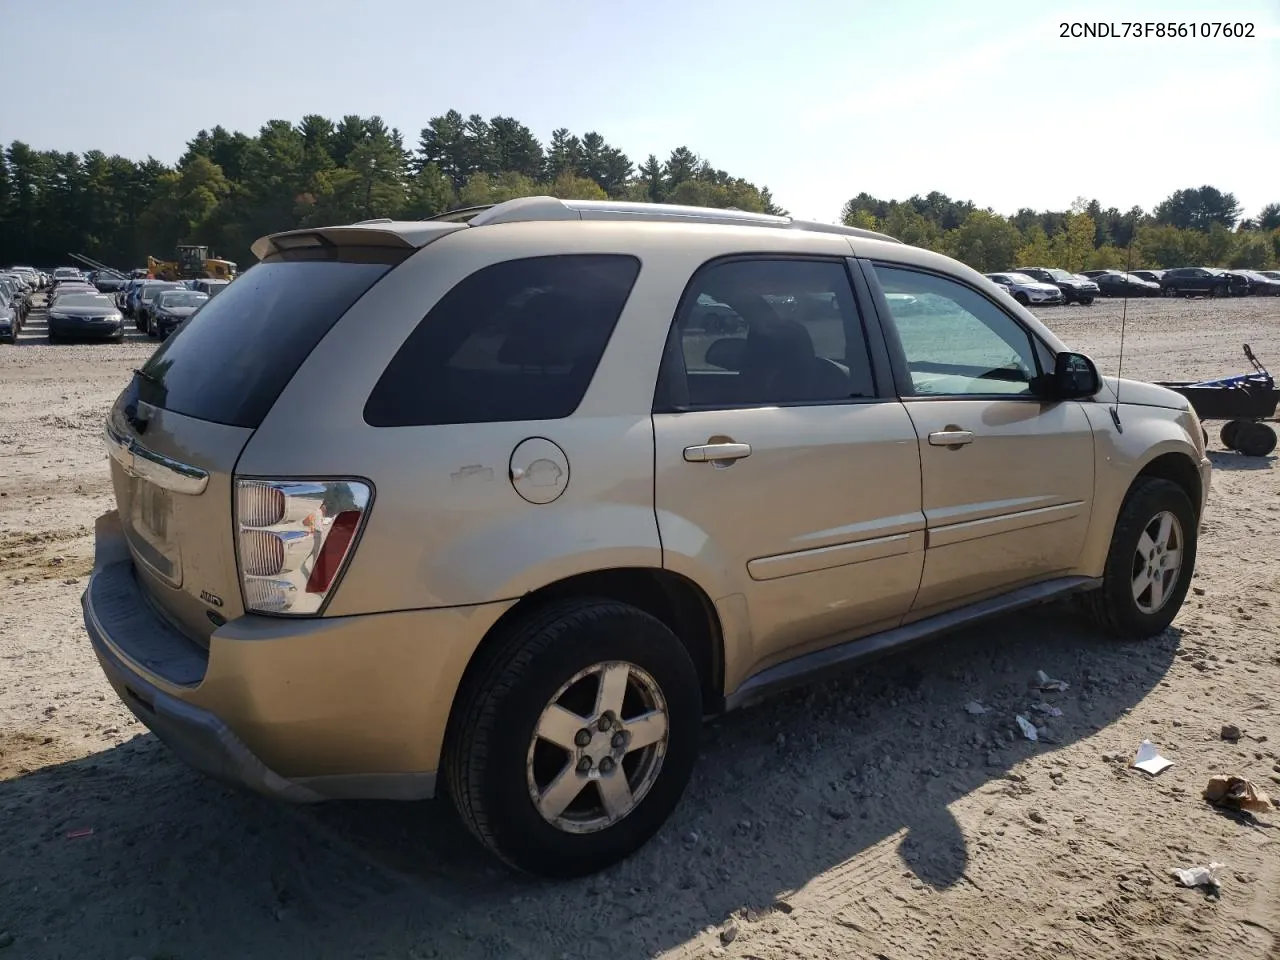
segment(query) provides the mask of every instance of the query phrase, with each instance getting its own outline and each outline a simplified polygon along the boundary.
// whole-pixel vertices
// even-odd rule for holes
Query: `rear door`
[[[1094,443],[1091,427],[1079,402],[1045,402],[1032,394],[1031,381],[1053,361],[1049,352],[1009,311],[958,279],[907,265],[879,262],[864,265],[880,310],[886,315],[885,334],[897,366],[898,389],[918,435],[928,541],[920,590],[911,613],[912,620],[1067,571],[1078,562],[1089,522],[1094,482]]]
[[[243,614],[232,522],[233,472],[242,450],[288,381],[329,328],[405,254],[406,250],[345,251],[331,247],[320,260],[304,251],[269,259],[250,270],[155,351],[119,397],[109,416],[107,442],[117,505],[140,579],[160,608],[188,634],[204,643],[217,624]]]
[[[686,290],[668,340],[653,416],[656,448],[655,501],[664,550],[695,554],[724,574],[750,612],[751,646],[728,683],[808,650],[899,623],[909,606],[921,576],[923,540],[919,455],[912,423],[887,382],[887,353],[878,365],[857,308],[845,260],[753,255],[710,262],[695,274]]]

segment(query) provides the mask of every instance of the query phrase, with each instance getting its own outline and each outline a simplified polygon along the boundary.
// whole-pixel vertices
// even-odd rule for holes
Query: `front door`
[[[884,374],[877,385],[845,261],[756,257],[714,261],[695,274],[673,325],[655,404],[656,506],[666,565],[696,572],[704,582],[719,582],[722,595],[743,600],[750,623],[749,649],[737,656],[727,686],[795,654],[901,622],[916,592],[923,563],[924,517],[921,511],[920,462],[914,427]]]
[[[1033,395],[1031,382],[1052,360],[1048,350],[1009,313],[975,289],[949,278],[910,267],[876,263],[869,269],[884,293],[891,324],[891,350],[899,351],[908,383],[898,385],[918,435],[928,537],[922,582],[910,618],[915,619],[1070,570],[1079,560],[1089,522],[1094,480],[1094,448],[1091,427],[1079,402],[1045,402]]]

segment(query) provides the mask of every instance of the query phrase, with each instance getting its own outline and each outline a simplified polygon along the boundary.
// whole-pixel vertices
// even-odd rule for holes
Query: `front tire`
[[[1171,481],[1143,476],[1134,483],[1120,509],[1106,562],[1102,586],[1083,597],[1086,610],[1100,630],[1118,639],[1145,639],[1159,635],[1172,623],[1186,596],[1194,568],[1197,543],[1197,518],[1193,505],[1183,489]]]
[[[697,752],[702,716],[701,688],[696,668],[680,640],[660,621],[635,607],[605,599],[579,598],[546,605],[509,625],[464,682],[446,740],[444,770],[449,793],[465,825],[492,852],[512,867],[537,876],[562,879],[592,874],[632,855],[660,829],[677,805],[689,780]]]

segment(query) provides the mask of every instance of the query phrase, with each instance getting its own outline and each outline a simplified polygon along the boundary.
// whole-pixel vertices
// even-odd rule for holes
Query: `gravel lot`
[[[523,881],[496,870],[442,805],[343,804],[291,809],[211,783],[188,770],[128,715],[100,675],[81,626],[79,600],[91,564],[93,519],[112,504],[98,428],[110,403],[153,344],[132,334],[124,345],[47,346],[39,313],[16,346],[0,346],[0,783],[0,959],[87,958],[545,958],[549,957],[924,958],[1280,958],[1280,810],[1254,817],[1221,815],[1199,797],[1210,774],[1237,772],[1280,797],[1280,501],[1276,462],[1218,452],[1194,592],[1169,635],[1141,645],[1105,643],[1060,609],[1039,609],[876,664],[847,679],[789,695],[707,727],[703,761],[675,818],[651,846],[608,874],[565,886]],[[1243,373],[1242,341],[1280,371],[1280,300],[1130,302],[1123,373],[1147,380]],[[1059,334],[1114,373],[1119,345],[1119,303],[1041,310]],[[1071,689],[1042,695],[1063,714],[1047,720],[1049,741],[1032,744],[1017,735],[1014,716],[1041,698],[1030,685],[1041,668]],[[1214,861],[1224,864],[1220,898],[1176,887],[1166,871]],[[1155,779],[1127,767],[1141,739],[1153,739],[1176,764]],[[1238,743],[1220,739],[1224,723],[1242,728]],[[965,712],[972,699],[990,708],[983,716]]]

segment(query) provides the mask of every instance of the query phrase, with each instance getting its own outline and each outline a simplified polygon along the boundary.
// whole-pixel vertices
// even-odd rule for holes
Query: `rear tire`
[[[1083,305],[1087,306],[1092,304],[1094,301],[1094,297],[1085,297],[1087,298],[1082,298],[1079,302]]]
[[[443,765],[449,795],[468,829],[495,855],[517,870],[548,878],[569,878],[595,873],[633,854],[661,828],[679,802],[691,774],[697,752],[702,716],[701,688],[696,668],[682,643],[662,622],[635,607],[605,599],[579,598],[549,604],[500,629],[503,634],[464,679],[446,737]],[[661,740],[637,748],[631,745],[640,728],[626,726],[643,713],[665,715]],[[537,796],[546,804],[558,783],[568,784],[569,806],[542,812]],[[604,696],[606,671],[627,691],[625,699]],[[553,742],[542,735],[557,716],[567,732]],[[622,750],[617,760],[597,755],[600,748]],[[612,809],[605,804],[605,782],[614,784]],[[602,712],[596,697],[620,706]],[[627,723],[604,728],[611,716]]]
[[[1194,569],[1197,543],[1196,511],[1184,490],[1170,481],[1143,476],[1134,482],[1119,512],[1104,570],[1103,585],[1081,598],[1086,612],[1101,631],[1117,639],[1144,639],[1158,636],[1173,622],[1185,598]],[[1177,550],[1174,562],[1163,560]]]
[[[1251,457],[1264,457],[1268,455],[1277,447],[1277,436],[1273,428],[1263,422],[1240,422],[1235,437],[1235,449],[1242,454]]]

